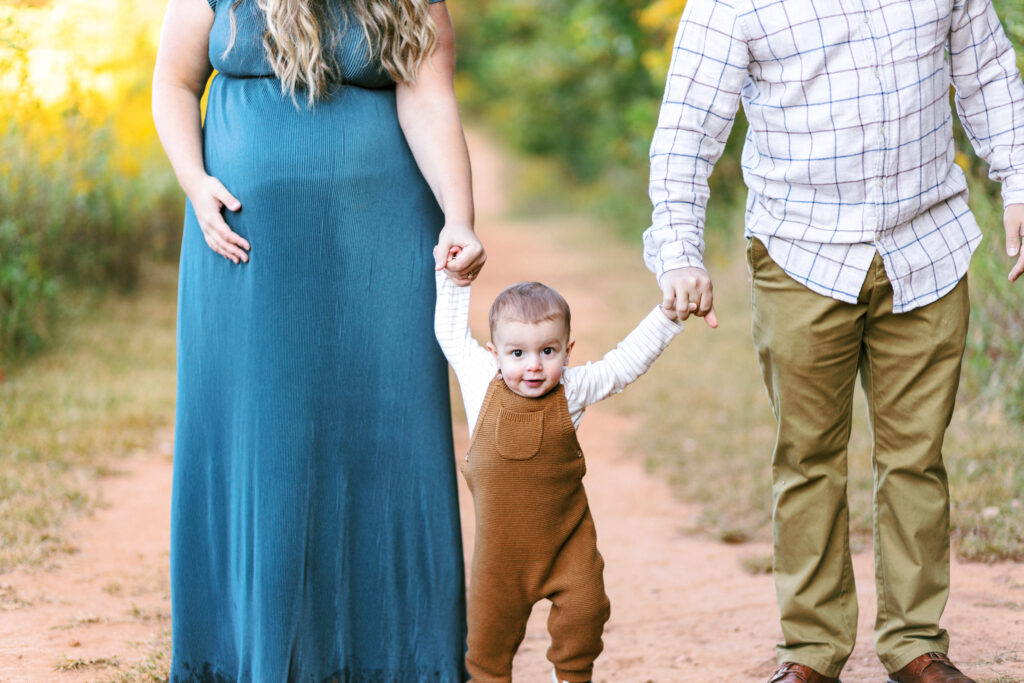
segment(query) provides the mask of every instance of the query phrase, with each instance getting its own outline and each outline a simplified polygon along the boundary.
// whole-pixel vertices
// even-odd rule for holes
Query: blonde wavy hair
[[[370,48],[369,60],[379,62],[396,83],[415,83],[419,69],[436,47],[438,32],[429,14],[427,0],[343,0],[348,12],[337,9],[338,0],[255,0],[266,20],[263,44],[270,64],[281,83],[283,93],[294,98],[298,89],[306,91],[309,105],[328,94],[332,83],[341,81],[338,67],[333,58],[333,51],[342,32],[347,31],[350,16],[359,25]],[[230,13],[231,35],[225,54],[232,48],[236,35],[235,10],[242,0],[234,0]]]

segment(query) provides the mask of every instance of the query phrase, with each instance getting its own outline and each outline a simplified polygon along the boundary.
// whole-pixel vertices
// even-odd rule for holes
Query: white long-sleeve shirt
[[[965,176],[955,162],[948,88],[956,87],[955,103],[974,148],[990,165],[990,177],[1001,182],[1005,204],[1024,202],[1024,89],[1013,51],[989,0],[835,0],[830,2],[759,0],[689,0],[680,23],[656,133],[651,144],[652,227],[645,233],[645,262],[660,277],[665,271],[686,266],[702,266],[705,211],[710,171],[721,154],[741,100],[749,123],[741,164],[748,194],[745,235],[762,240],[775,263],[813,291],[846,302],[855,302],[875,253],[880,254],[894,291],[894,312],[904,312],[931,303],[950,291],[965,274],[982,232],[968,208]]]
[[[682,324],[669,320],[657,306],[616,348],[608,352],[600,361],[589,362],[582,366],[566,368],[562,376],[569,411],[574,427],[578,428],[586,407],[622,390],[645,372],[683,328]],[[462,393],[470,434],[475,427],[489,384],[499,369],[494,355],[473,339],[469,326],[470,286],[458,287],[440,271],[437,275],[437,296],[435,312],[435,334],[444,354],[454,370]]]

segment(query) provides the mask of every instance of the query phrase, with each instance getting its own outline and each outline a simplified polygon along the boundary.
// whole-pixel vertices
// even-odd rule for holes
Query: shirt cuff
[[[643,323],[645,327],[649,326],[658,336],[661,340],[670,341],[684,329],[684,325],[681,321],[669,319],[659,304],[648,314]]]
[[[646,266],[656,275],[659,284],[665,272],[686,267],[695,267],[704,269],[702,255],[692,248],[688,248],[682,241],[663,244],[655,253],[648,253],[645,257]]]
[[[1004,207],[1013,204],[1019,204],[1024,203],[1024,174],[1016,174],[1005,177],[1002,182],[1002,195]]]

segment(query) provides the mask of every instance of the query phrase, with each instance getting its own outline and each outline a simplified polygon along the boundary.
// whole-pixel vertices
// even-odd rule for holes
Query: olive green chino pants
[[[874,628],[876,653],[888,671],[897,671],[917,656],[931,651],[948,652],[948,635],[938,625],[949,591],[949,506],[948,483],[941,451],[957,392],[969,314],[966,278],[940,300],[909,312],[894,315],[892,287],[876,254],[855,305],[816,294],[788,276],[771,258],[761,241],[751,238],[747,254],[752,277],[752,335],[778,428],[772,463],[774,552],[774,574],[784,640],[777,648],[778,659],[808,665],[826,676],[837,677],[854,647],[858,612],[848,538],[847,455],[855,381],[859,371],[867,402],[873,444],[875,577],[877,593],[877,614]]]

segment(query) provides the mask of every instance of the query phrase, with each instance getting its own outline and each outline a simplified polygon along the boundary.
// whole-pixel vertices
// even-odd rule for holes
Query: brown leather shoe
[[[945,654],[938,652],[931,652],[916,658],[903,668],[896,672],[889,675],[888,683],[977,683],[972,679],[966,676],[951,662]]]
[[[768,681],[768,683],[840,683],[840,679],[827,677],[819,673],[813,669],[805,665],[794,663],[784,662]]]

